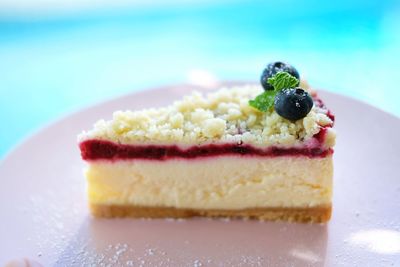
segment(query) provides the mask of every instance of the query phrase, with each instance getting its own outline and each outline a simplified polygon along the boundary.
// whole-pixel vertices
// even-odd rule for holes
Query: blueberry
[[[286,63],[277,61],[278,62],[273,62],[268,64],[264,70],[261,76],[260,80],[262,85],[265,90],[274,90],[273,86],[268,83],[268,78],[270,78],[276,74],[278,72],[283,71],[288,73],[300,80],[300,77],[298,71],[292,66]]]
[[[276,96],[274,102],[274,107],[276,112],[281,116],[289,120],[294,121],[298,120],[303,118],[309,113],[313,106],[313,100],[309,94],[301,88],[297,87],[298,88],[287,88],[280,91]]]

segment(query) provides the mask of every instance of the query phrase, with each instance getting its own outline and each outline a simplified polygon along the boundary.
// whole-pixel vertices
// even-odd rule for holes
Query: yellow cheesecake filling
[[[102,160],[91,162],[86,171],[86,175],[88,182],[88,194],[90,203],[105,205],[129,205],[149,207],[172,207],[177,208],[238,210],[236,209],[271,207],[313,207],[330,205],[332,192],[332,155],[322,158],[294,157],[277,157],[273,158],[226,156],[197,159],[193,160],[175,159],[164,161],[138,160],[118,161],[114,162]]]

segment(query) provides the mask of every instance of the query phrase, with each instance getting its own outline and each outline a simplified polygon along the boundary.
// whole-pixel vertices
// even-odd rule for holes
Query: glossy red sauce
[[[322,100],[322,99],[319,98],[317,94],[315,94],[314,96],[313,94],[313,99],[314,103],[316,106],[321,108],[329,110],[328,111],[326,115],[332,120],[333,123],[335,121],[335,117],[333,113],[328,109],[327,108],[325,104]]]
[[[329,109],[326,115],[332,120],[333,123],[335,121],[335,117],[333,113],[332,115],[332,113]]]
[[[186,149],[183,149],[175,145],[133,145],[119,144],[108,141],[100,140],[88,140],[80,143],[81,156],[85,160],[115,160],[138,159],[143,159],[166,160],[174,158],[192,159],[197,158],[211,157],[227,155],[250,156],[275,157],[280,156],[306,156],[311,158],[318,157],[324,157],[333,153],[332,149],[325,150],[318,147],[290,148],[286,148],[270,147],[266,149],[259,148],[249,145],[241,144],[211,144],[191,147]]]

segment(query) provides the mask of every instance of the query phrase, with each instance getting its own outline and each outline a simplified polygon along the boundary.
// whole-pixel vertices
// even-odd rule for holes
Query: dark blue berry
[[[278,62],[273,62],[268,64],[264,70],[261,76],[260,80],[262,85],[265,90],[274,90],[273,86],[268,83],[268,78],[270,78],[276,74],[276,73],[281,71],[286,72],[290,74],[300,80],[300,77],[298,71],[292,66],[286,63],[277,61]]]
[[[274,102],[274,107],[276,112],[281,116],[289,120],[294,121],[298,120],[303,118],[309,113],[313,106],[313,100],[309,94],[301,88],[297,87],[298,88],[287,88],[280,91],[276,96]]]

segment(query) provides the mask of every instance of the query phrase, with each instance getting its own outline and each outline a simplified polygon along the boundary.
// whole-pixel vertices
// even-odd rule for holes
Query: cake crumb
[[[217,91],[204,95],[198,92],[194,92],[169,106],[157,109],[153,108],[135,111],[115,111],[112,121],[99,120],[91,131],[81,133],[78,138],[80,142],[90,139],[97,139],[108,140],[124,144],[146,143],[165,144],[173,143],[186,144],[202,144],[212,142],[237,143],[241,142],[254,145],[296,145],[308,140],[320,131],[321,127],[332,125],[333,121],[329,118],[327,109],[316,104],[305,118],[292,122],[278,115],[275,111],[261,112],[249,106],[248,101],[258,95],[262,90],[261,86],[247,85],[228,88],[223,88]],[[331,148],[334,144],[335,134],[329,126],[326,141],[326,146]]]

